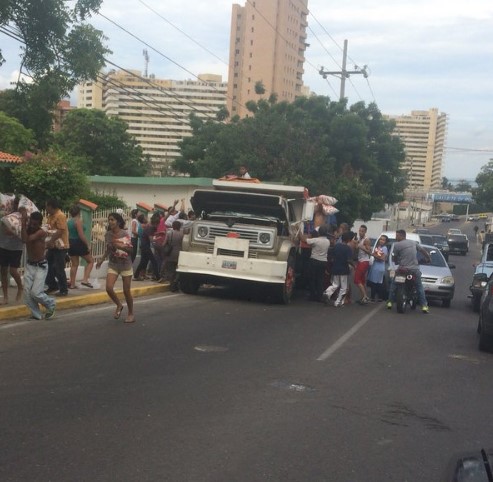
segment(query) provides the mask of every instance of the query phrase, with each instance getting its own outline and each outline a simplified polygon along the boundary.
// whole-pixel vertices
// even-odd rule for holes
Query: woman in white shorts
[[[110,213],[108,217],[108,230],[105,235],[106,252],[99,260],[95,268],[99,268],[104,260],[108,257],[108,270],[106,280],[106,291],[116,306],[114,314],[114,319],[119,319],[123,310],[123,305],[113,289],[118,276],[122,276],[123,286],[123,290],[128,312],[125,321],[127,323],[132,323],[136,321],[133,313],[133,299],[131,293],[131,282],[133,274],[131,257],[132,249],[131,239],[129,233],[124,229],[125,225],[123,217],[118,213]]]

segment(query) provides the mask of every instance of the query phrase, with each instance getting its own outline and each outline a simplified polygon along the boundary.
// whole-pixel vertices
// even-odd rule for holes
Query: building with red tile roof
[[[24,163],[24,159],[18,156],[13,155],[5,152],[0,151],[0,166],[3,167],[12,167],[16,165]]]

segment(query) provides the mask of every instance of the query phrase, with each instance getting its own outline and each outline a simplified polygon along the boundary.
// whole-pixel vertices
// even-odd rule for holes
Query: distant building
[[[401,168],[408,172],[408,188],[412,190],[421,190],[440,189],[442,181],[443,160],[447,129],[447,114],[439,112],[435,107],[426,111],[416,110],[406,115],[388,117],[396,122],[394,134],[399,136],[405,145],[406,159]]]
[[[70,105],[70,100],[62,100],[58,102],[58,103],[53,113],[53,132],[57,132],[61,130],[65,116],[76,107]]]
[[[223,82],[220,75],[207,74],[199,75],[199,80],[178,80],[158,79],[153,76],[143,77],[140,71],[112,71],[104,75],[104,80],[96,83],[92,82],[84,84],[79,87],[78,107],[103,109],[108,115],[118,116],[129,124],[128,132],[134,135],[145,154],[150,155],[152,166],[151,175],[160,176],[169,174],[171,164],[180,154],[178,143],[185,137],[190,136],[192,132],[188,116],[192,113],[204,119],[216,119],[216,113],[222,108],[226,107],[227,84]]]
[[[228,110],[231,116],[238,115],[242,117],[247,116],[246,101],[269,97],[273,93],[277,95],[278,101],[293,101],[298,96],[302,96],[304,53],[307,46],[306,39],[307,17],[308,13],[307,0],[271,0],[251,1],[247,0],[244,7],[236,4],[233,5],[231,26],[228,89]],[[266,92],[260,95],[255,92],[256,82],[262,82]]]

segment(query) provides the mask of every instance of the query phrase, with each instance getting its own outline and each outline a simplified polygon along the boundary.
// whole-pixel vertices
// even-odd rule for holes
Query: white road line
[[[325,361],[347,342],[350,338],[366,324],[379,310],[383,308],[384,303],[382,303],[367,314],[347,332],[342,336],[333,344],[318,357],[316,361]]]

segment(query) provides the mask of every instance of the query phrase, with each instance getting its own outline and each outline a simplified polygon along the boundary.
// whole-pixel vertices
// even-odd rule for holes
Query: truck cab
[[[183,292],[191,294],[195,293],[202,283],[215,284],[226,284],[240,281],[265,284],[271,290],[279,302],[289,303],[294,288],[296,259],[298,244],[298,235],[302,226],[302,219],[309,219],[312,214],[307,207],[310,203],[305,202],[309,194],[304,187],[242,181],[214,180],[212,190],[199,189],[194,192],[191,202],[193,208],[198,217],[184,237],[177,268],[180,278],[180,285]]]

